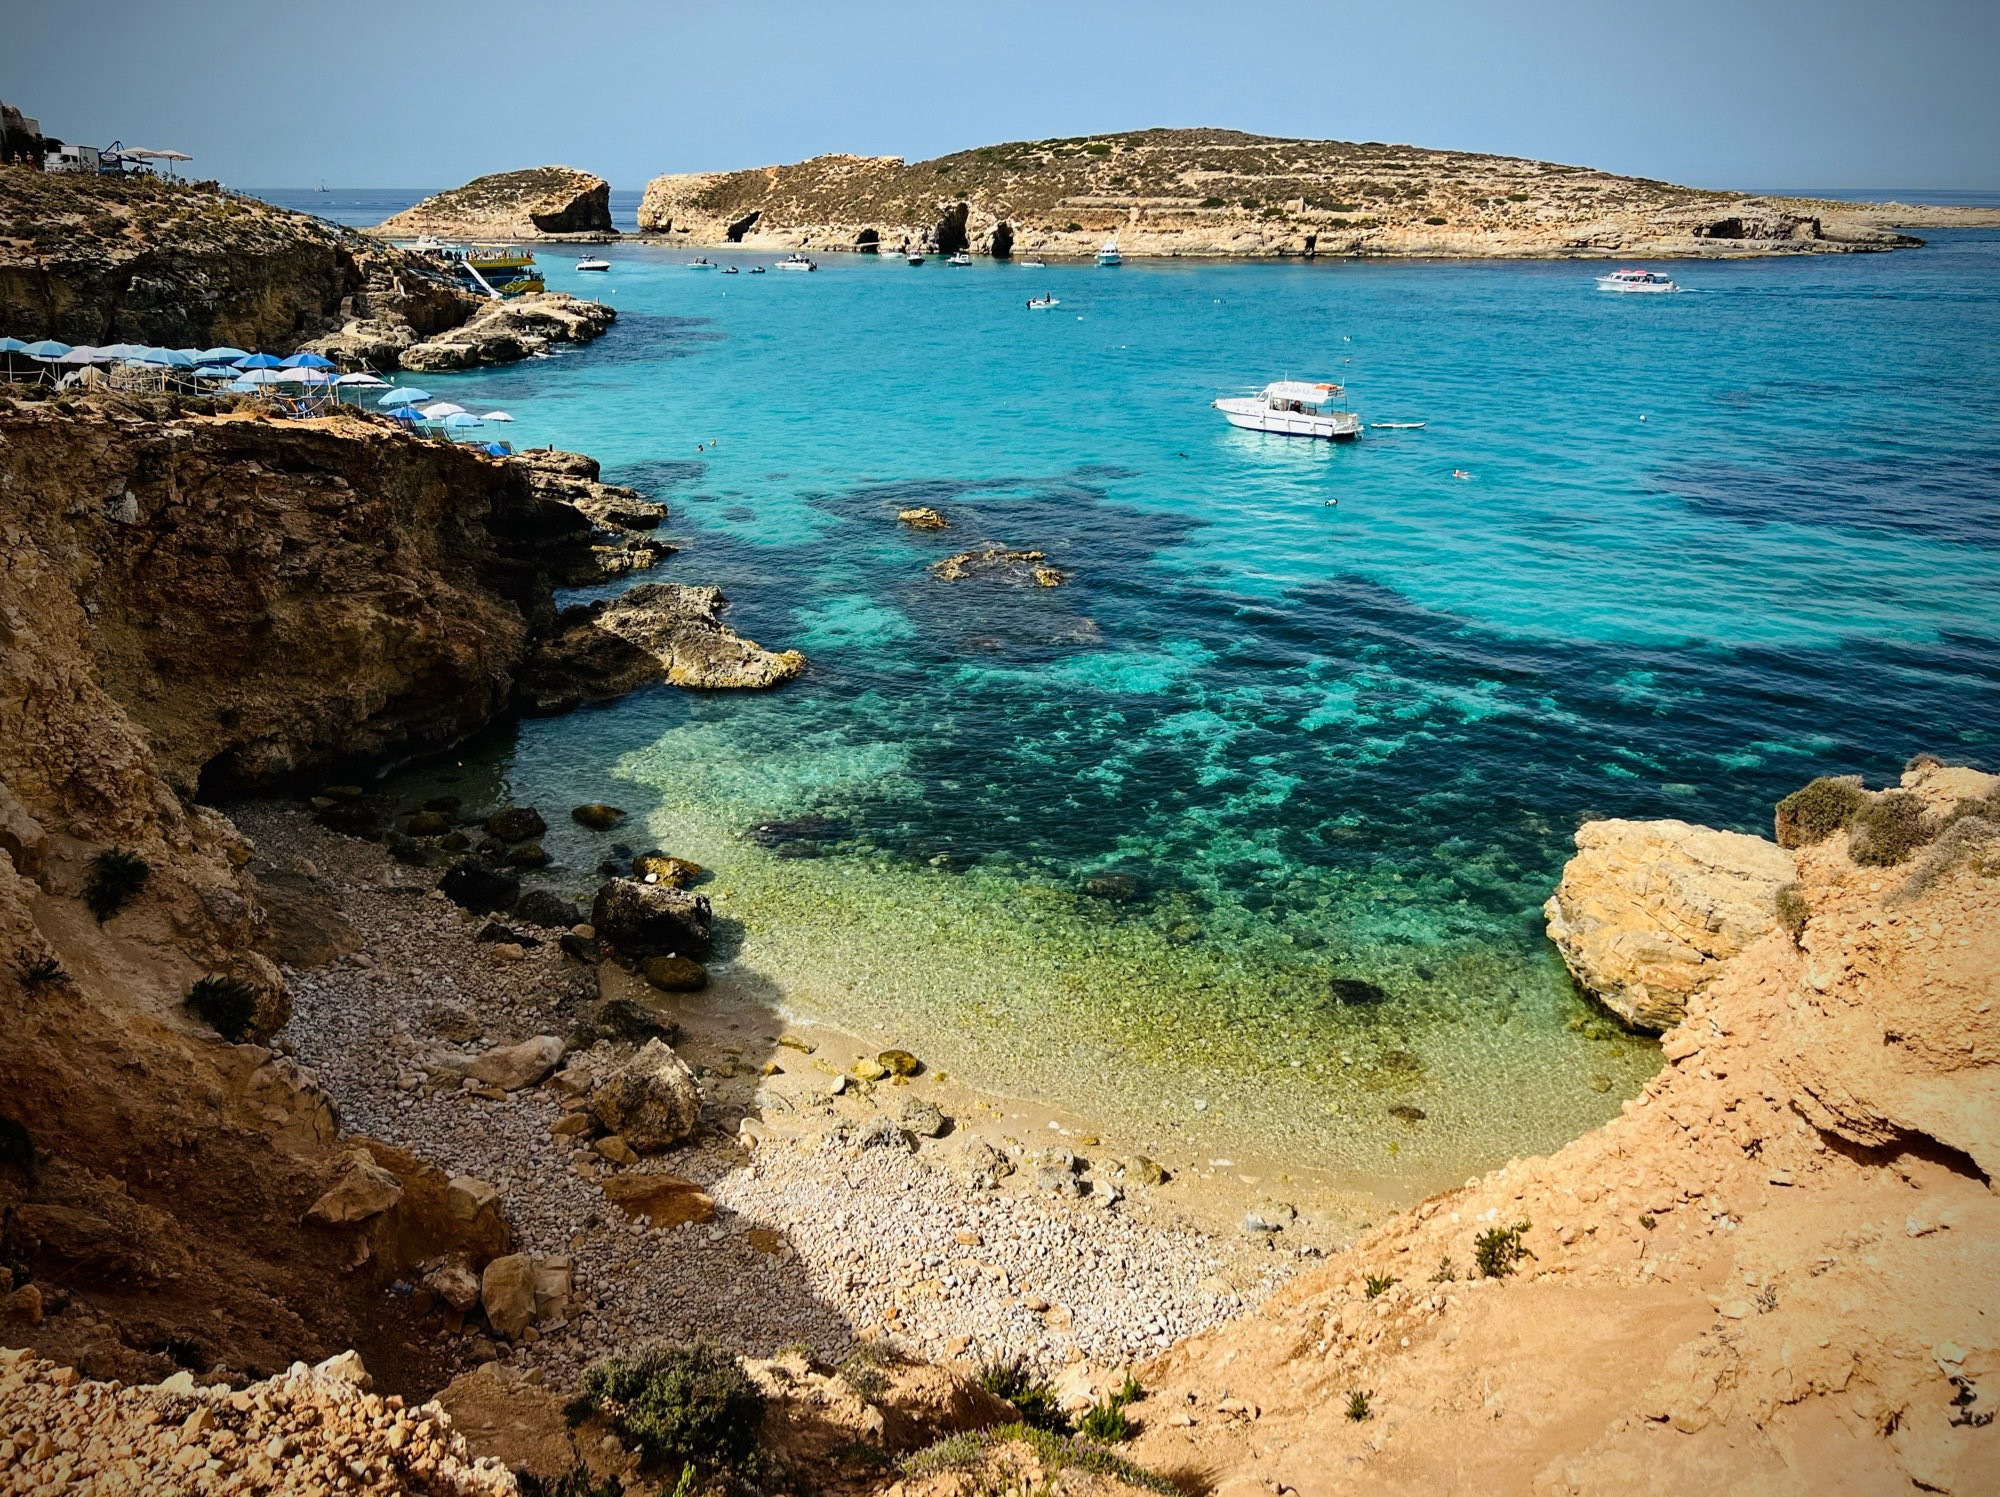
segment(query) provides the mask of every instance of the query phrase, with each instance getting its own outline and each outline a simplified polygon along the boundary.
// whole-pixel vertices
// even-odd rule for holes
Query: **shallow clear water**
[[[613,707],[522,725],[466,766],[549,810],[609,799],[650,819],[623,836],[711,865],[740,981],[803,1011],[911,1045],[952,1070],[1206,1149],[1262,1151],[1405,1191],[1562,1140],[1608,1116],[1658,1060],[1575,997],[1538,916],[1583,817],[1665,815],[1755,831],[1779,796],[1817,773],[1891,774],[1919,747],[1993,762],[2000,724],[2000,236],[1958,232],[1911,254],[1677,266],[1683,296],[1604,296],[1581,264],[926,265],[826,256],[817,275],[724,276],[682,268],[685,253],[620,245],[605,277],[544,254],[550,285],[612,299],[622,317],[602,343],[512,368],[421,382],[474,409],[510,408],[510,440],[591,451],[613,476],[668,501],[685,551],[656,576],[722,584],[740,632],[812,658],[806,679],[766,696],[649,691]],[[1346,380],[1365,419],[1428,422],[1339,447],[1233,432],[1206,405],[1214,395],[1284,375]],[[1038,548],[1072,577],[1056,590],[930,579],[926,563],[975,543]],[[561,822],[550,843],[580,891],[609,840]],[[894,515],[915,503],[942,508],[953,529],[913,534]]]

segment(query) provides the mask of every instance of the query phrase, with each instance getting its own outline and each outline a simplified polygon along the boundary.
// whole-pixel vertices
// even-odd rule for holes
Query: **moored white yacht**
[[[1627,268],[1596,277],[1596,285],[1599,290],[1628,293],[1672,293],[1680,289],[1671,279],[1662,274],[1639,268]]]
[[[576,271],[604,272],[610,270],[611,266],[609,260],[601,257],[587,255],[579,259],[575,266]]]
[[[1105,241],[1096,254],[1096,263],[1101,266],[1117,266],[1121,264],[1121,257],[1115,237]]]
[[[1358,415],[1335,404],[1345,400],[1345,389],[1336,383],[1285,380],[1268,384],[1255,396],[1219,398],[1212,403],[1230,424],[1246,430],[1347,441],[1359,437],[1363,425]]]
[[[912,249],[907,252],[905,257],[908,264],[912,266],[920,266],[925,263],[926,255],[921,249]]]
[[[775,268],[782,271],[814,271],[817,267],[815,262],[799,251],[795,251],[776,262]]]

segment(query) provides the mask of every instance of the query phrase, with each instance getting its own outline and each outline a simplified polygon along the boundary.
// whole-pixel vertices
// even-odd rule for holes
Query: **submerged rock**
[[[1045,553],[1038,550],[987,549],[961,552],[931,565],[928,570],[933,577],[942,581],[977,579],[1050,588],[1059,586],[1068,580],[1068,574],[1046,562]]]
[[[593,904],[591,922],[598,940],[630,959],[677,955],[704,959],[711,949],[713,914],[708,897],[662,884],[649,884],[621,877],[607,882],[598,892]]]
[[[921,506],[899,510],[897,517],[900,522],[919,530],[940,530],[949,527],[950,522],[936,509],[928,506]]]
[[[476,859],[468,859],[457,864],[446,872],[438,887],[453,903],[476,913],[493,913],[511,908],[520,897],[519,879]]]
[[[600,803],[591,803],[574,807],[571,813],[572,819],[580,825],[596,830],[609,830],[627,818],[627,813],[623,809]]]
[[[687,888],[706,871],[702,866],[691,861],[655,850],[632,857],[631,868],[634,875],[643,881],[660,883],[676,888]]]
[[[512,843],[524,842],[541,836],[548,830],[545,820],[535,808],[509,806],[486,817],[484,825],[487,832],[502,841]]]
[[[556,712],[586,701],[614,698],[652,681],[697,689],[760,689],[775,686],[802,674],[807,660],[797,651],[774,652],[739,636],[720,621],[726,600],[718,588],[647,582],[630,589],[615,599],[565,611],[554,634],[525,667],[519,687],[523,702],[534,711]]]
[[[1328,981],[1329,996],[1337,1003],[1344,1005],[1373,1005],[1385,1002],[1389,996],[1386,990],[1374,983],[1363,979],[1348,977],[1334,977]]]
[[[679,954],[648,958],[643,965],[644,977],[653,986],[667,992],[694,992],[706,987],[709,980],[707,970],[697,961]]]

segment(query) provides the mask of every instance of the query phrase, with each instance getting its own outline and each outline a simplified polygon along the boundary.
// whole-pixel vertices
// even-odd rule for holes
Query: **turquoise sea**
[[[684,268],[687,252],[620,244],[602,277],[544,253],[550,285],[612,300],[621,319],[601,343],[497,371],[420,380],[446,399],[513,412],[510,441],[576,448],[673,509],[667,532],[687,547],[655,576],[721,584],[740,632],[811,657],[804,680],[764,696],[649,691],[607,708],[518,725],[439,773],[550,810],[557,886],[587,891],[609,842],[656,844],[709,865],[737,989],[914,1049],[969,1079],[1062,1104],[1187,1150],[1291,1159],[1400,1195],[1560,1142],[1612,1114],[1658,1059],[1574,994],[1538,915],[1585,817],[1671,817],[1760,831],[1777,797],[1822,772],[1892,777],[1916,749],[2000,763],[2000,233],[1950,232],[1907,254],[1675,265],[1682,296],[1599,295],[1586,263],[943,265],[825,255],[815,275],[726,276]],[[1207,406],[1211,397],[1285,375],[1343,380],[1366,420],[1426,422],[1339,447],[1233,432]],[[1040,549],[1072,579],[1056,590],[931,579],[929,562],[983,544]],[[587,834],[558,813],[586,799],[626,805],[646,827]],[[914,534],[894,514],[916,504],[942,509],[953,529]]]

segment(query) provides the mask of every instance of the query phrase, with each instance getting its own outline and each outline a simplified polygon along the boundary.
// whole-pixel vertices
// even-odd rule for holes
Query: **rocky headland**
[[[347,229],[206,184],[139,176],[46,173],[19,165],[0,165],[0,330],[27,340],[50,337],[81,346],[129,342],[193,348],[227,345],[256,350],[316,349],[348,367],[454,369],[519,360],[558,342],[583,342],[600,336],[616,318],[613,309],[556,292],[495,303],[465,291],[435,262]]]
[[[609,209],[609,183],[602,178],[567,166],[544,166],[482,176],[462,186],[429,197],[368,231],[380,238],[411,239],[425,235],[478,241],[559,240],[603,241],[617,237]]]
[[[1990,211],[1742,197],[1548,162],[1375,143],[1294,140],[1204,129],[1157,130],[999,144],[914,163],[895,157],[827,155],[790,165],[656,177],[648,185],[638,214],[641,232],[702,246],[895,252],[921,247],[997,256],[1089,256],[1109,237],[1129,256],[1236,257],[1338,255],[1489,258],[1731,256],[1851,252],[1918,243],[1896,229],[1908,225],[1991,224],[2000,218]]]

